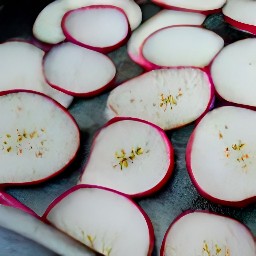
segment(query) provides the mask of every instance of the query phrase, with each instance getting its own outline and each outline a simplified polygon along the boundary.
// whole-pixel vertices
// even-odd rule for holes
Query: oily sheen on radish
[[[92,96],[98,94],[108,87],[113,81],[115,77],[116,71],[115,65],[113,63],[107,56],[101,53],[87,49],[71,43],[63,43],[55,46],[46,54],[43,64],[44,74],[48,83],[54,88],[74,96]]]
[[[198,26],[186,25],[180,26],[172,26],[160,29],[150,35],[144,42],[141,48],[142,55],[147,64],[147,69],[154,69],[164,67],[175,67],[179,66],[181,67],[188,66],[204,68],[209,65],[212,60],[223,47],[224,45],[224,40],[218,35],[212,31],[206,29]]]
[[[37,183],[41,182],[55,175],[61,171],[74,159],[80,143],[78,126],[73,118],[60,104],[41,94],[27,91],[18,91],[4,94],[0,96],[0,113],[1,117],[0,138],[0,142],[1,146],[0,151],[1,158],[0,165],[0,184],[20,184],[18,185]]]
[[[157,125],[163,129],[168,130],[183,126],[194,121],[205,113],[209,108],[211,104],[213,96],[213,88],[207,73],[195,68],[174,68],[170,69],[161,69],[145,73],[122,84],[110,92],[107,103],[106,114],[109,117],[119,116],[130,117],[134,117],[149,121]]]
[[[148,217],[143,210],[130,199],[122,194],[115,191],[104,188],[93,186],[80,185],[74,187],[55,200],[47,209],[43,217],[59,229],[98,252],[104,255],[119,256],[129,256],[134,255],[147,256],[151,255],[154,241],[154,234],[152,225]]]
[[[192,181],[202,196],[217,203],[239,207],[244,206],[254,201],[256,196],[255,181],[256,177],[255,168],[256,160],[255,156],[256,148],[256,137],[254,132],[256,128],[256,112],[251,110],[237,107],[227,106],[229,107],[221,107],[211,111],[200,121],[191,136],[187,146],[186,157],[187,167]]]
[[[98,6],[90,6],[77,9],[67,12],[64,16],[62,20],[62,28],[67,40],[84,47],[97,51],[105,53],[112,51],[121,46],[127,41],[128,36],[130,33],[129,22],[123,10],[114,6],[100,5]]]
[[[201,256],[239,256],[243,255],[250,256],[255,256],[256,248],[253,236],[252,234],[246,226],[234,219],[221,215],[211,213],[204,211],[187,211],[176,218],[167,230],[162,244],[160,256],[191,256],[191,254]]]
[[[162,187],[171,175],[174,165],[174,152],[172,146],[163,130],[152,124],[138,119],[130,118],[115,118],[106,124],[95,137],[92,145],[91,152],[88,162],[84,168],[84,172],[80,179],[80,183],[85,184],[92,184],[107,187],[122,192],[131,196],[144,196],[153,193]]]

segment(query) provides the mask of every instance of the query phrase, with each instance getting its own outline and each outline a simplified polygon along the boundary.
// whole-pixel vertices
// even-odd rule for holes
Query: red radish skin
[[[61,24],[62,29],[65,36],[67,40],[73,43],[83,47],[103,53],[108,53],[120,47],[126,43],[130,35],[131,31],[130,27],[129,22],[125,13],[122,9],[114,6],[104,5],[96,5],[94,6],[90,6],[84,7],[67,12],[63,17]],[[76,25],[81,30],[75,29],[75,32],[71,31],[73,30],[75,25],[73,20],[72,25],[69,25],[69,20],[74,18],[77,12],[81,15],[82,12],[90,11],[91,10],[97,11],[101,10],[105,11],[109,10],[114,11],[124,18],[123,19],[122,22],[125,22],[126,27],[124,28],[125,33],[121,31],[124,35],[116,42],[109,43],[104,46],[97,46],[92,43],[91,44],[87,43],[88,39],[83,39],[83,35],[91,34],[91,32],[83,29],[81,26],[81,22]],[[96,28],[96,31],[104,31],[107,36],[111,38],[110,34],[113,30],[117,33],[116,29],[113,26],[111,30],[107,35],[106,29],[110,29],[109,24],[108,26],[109,28]],[[83,24],[83,27],[92,26],[92,24]],[[121,22],[116,21],[115,24],[120,24]],[[109,21],[104,23],[104,24],[108,24]],[[96,36],[98,35],[94,35],[94,37]],[[79,41],[78,36],[80,39]]]
[[[106,128],[118,122],[128,121],[132,121],[146,124],[157,130],[161,136],[163,140],[166,145],[166,148],[169,159],[169,165],[163,178],[157,182],[154,186],[145,191],[137,193],[128,194],[123,191],[120,191],[130,197],[137,198],[148,196],[154,193],[162,188],[170,178],[172,174],[174,167],[174,150],[171,143],[170,142],[164,131],[159,127],[147,121],[135,118],[115,117],[105,124],[95,135],[92,145],[89,158],[84,168],[84,173],[81,175],[80,180],[80,184],[88,184],[86,177],[87,167],[90,162],[91,157],[94,151],[96,140],[99,134]],[[103,183],[105,182],[99,182],[102,184],[94,184],[106,187],[108,187]],[[83,176],[85,173],[85,180],[83,180]],[[129,180],[127,175],[127,177],[127,183]],[[113,189],[117,190],[116,188]]]

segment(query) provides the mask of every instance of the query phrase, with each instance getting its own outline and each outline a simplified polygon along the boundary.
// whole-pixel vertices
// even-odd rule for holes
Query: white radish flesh
[[[145,59],[152,68],[164,67],[183,66],[204,67],[210,64],[210,63],[216,55],[222,48],[224,45],[223,39],[215,33],[209,30],[195,26],[173,26],[161,29],[152,34],[145,40],[141,50],[142,50],[142,54]]]
[[[71,43],[62,43],[52,48],[47,54],[44,60],[43,66],[44,68],[44,72],[47,82],[53,87],[72,95],[79,96],[91,96],[99,93],[107,87],[113,80],[116,73],[116,69],[112,61],[106,56],[102,54]]]
[[[0,135],[1,133],[0,142],[1,147],[0,150],[1,159],[0,166],[0,184],[17,184],[36,183],[41,182],[63,170],[74,158],[79,146],[79,130],[73,118],[69,115],[67,111],[54,101],[47,97],[42,95],[30,92],[18,92],[2,95],[0,98],[0,112],[1,120]]]

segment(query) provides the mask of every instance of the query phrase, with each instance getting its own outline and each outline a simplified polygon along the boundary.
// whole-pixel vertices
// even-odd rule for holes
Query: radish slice
[[[146,66],[147,62],[143,58],[141,55],[140,49],[143,43],[148,36],[159,29],[173,25],[184,25],[188,24],[197,25],[201,25],[205,19],[206,16],[202,14],[189,12],[185,12],[169,10],[162,10],[151,18],[145,22],[132,33],[131,37],[128,42],[127,49],[129,55],[132,60],[142,66]]]
[[[256,10],[256,5],[254,0],[227,0],[227,2],[222,11],[224,15],[225,21],[229,23],[231,25],[243,31],[247,31],[251,33],[256,34],[256,20],[255,16]]]
[[[167,130],[183,126],[199,118],[210,106],[213,95],[213,88],[207,74],[200,69],[192,68],[174,68],[170,69],[164,69],[151,71],[128,81],[114,89],[108,97],[106,114],[110,117],[117,116],[135,117],[150,121],[161,127],[162,129]]]
[[[79,146],[79,130],[75,121],[67,111],[56,102],[45,96],[30,92],[16,92],[4,94],[0,98],[0,114],[1,118],[0,137],[1,150],[0,173],[0,184],[24,184],[41,182],[55,175],[65,168],[74,158]]]
[[[171,26],[159,30],[150,35],[144,42],[142,46],[142,54],[150,67],[151,64],[151,69],[162,67],[184,66],[205,67],[211,62],[217,53],[221,50],[224,45],[223,39],[215,33],[209,30],[196,26]]]
[[[222,107],[209,112],[200,122],[192,134],[187,147],[186,158],[187,166],[191,179],[200,193],[205,197],[215,202],[238,207],[243,206],[255,200],[256,191],[255,186],[256,175],[255,170],[256,160],[255,156],[256,150],[256,137],[254,132],[256,128],[256,113],[251,110],[231,106],[229,107]]]
[[[43,217],[59,229],[98,252],[104,255],[119,256],[126,256],[137,255],[144,256],[151,255],[154,241],[154,234],[152,225],[148,217],[143,210],[130,199],[122,194],[111,190],[93,186],[80,185],[72,188],[54,201],[48,208]]]
[[[239,104],[256,107],[256,99],[255,101],[256,89],[255,85],[256,83],[256,65],[255,61],[256,57],[256,39],[246,39],[238,41],[227,46],[220,52],[213,62],[211,68],[211,73],[216,90],[219,95],[227,101]]]
[[[125,14],[122,9],[112,6],[90,6],[70,11],[66,13],[63,18],[62,23],[62,28],[67,40],[84,47],[101,52],[106,53],[112,51],[125,43],[127,39],[130,30],[129,23]]]
[[[77,9],[83,7],[95,5],[103,5],[116,6],[124,11],[128,19],[130,25],[131,31],[138,27],[141,22],[142,18],[142,13],[139,5],[132,0],[77,0],[58,0],[51,3],[44,8],[40,13],[36,19],[33,28],[33,33],[36,38],[44,42],[54,44],[61,42],[65,40],[65,36],[62,31],[61,24],[62,19],[66,12]]]
[[[208,1],[202,0],[193,1],[189,0],[152,0],[152,2],[165,8],[170,9],[185,11],[196,12],[205,13],[206,15],[211,14],[217,12],[219,12],[222,7],[226,2],[226,0],[206,0]]]
[[[54,88],[74,96],[90,96],[98,94],[108,87],[114,80],[116,72],[115,64],[106,56],[102,54],[76,45],[71,43],[63,43],[54,47],[46,54],[43,65],[45,77],[48,83]]]
[[[42,66],[42,61],[44,54],[44,52],[30,43],[19,41],[11,41],[1,44],[0,45],[0,91],[4,91],[16,89],[24,89],[36,91],[43,93],[56,100],[65,107],[69,106],[73,99],[74,98],[56,90],[50,87],[45,80],[43,75]]]
[[[234,219],[219,215],[201,211],[197,211],[193,212],[187,212],[177,217],[166,232],[162,245],[160,256],[172,256],[176,255],[181,256],[190,256],[193,251],[193,255],[211,256],[239,256],[243,255],[250,256],[255,256],[256,249],[254,239],[252,234],[246,226]]]
[[[63,255],[90,256],[95,256],[95,253],[91,252],[88,248],[74,240],[70,237],[38,219],[39,218],[31,215],[18,209],[6,206],[0,205],[0,226],[17,233],[38,243],[53,251],[59,255]]]
[[[132,196],[144,196],[154,192],[161,188],[166,182],[172,173],[174,165],[174,153],[173,148],[163,130],[152,124],[138,119],[126,118],[116,118],[105,125],[97,135],[94,140],[89,160],[84,168],[84,172],[79,183],[86,184],[91,184],[98,185],[114,189]],[[124,134],[128,134],[128,139],[123,136]]]

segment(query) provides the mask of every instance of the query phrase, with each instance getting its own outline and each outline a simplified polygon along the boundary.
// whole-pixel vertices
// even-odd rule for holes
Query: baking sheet
[[[136,200],[143,208],[149,216],[153,224],[156,238],[153,256],[159,255],[159,251],[164,234],[168,227],[175,217],[184,211],[190,209],[204,209],[234,217],[247,225],[256,236],[256,203],[242,209],[236,208],[226,207],[211,203],[200,196],[191,182],[188,175],[185,164],[185,150],[188,139],[194,127],[194,123],[183,128],[168,132],[166,132],[173,145],[175,150],[175,168],[172,176],[168,183],[157,193],[150,197],[142,199]],[[76,184],[80,175],[89,153],[92,140],[94,134],[105,122],[104,110],[107,98],[109,92],[105,92],[99,96],[87,99],[75,99],[69,109],[71,113],[77,121],[81,131],[81,146],[77,158],[64,172],[53,179],[40,185],[23,187],[10,187],[6,191],[41,215],[53,199]],[[0,0],[0,5],[4,4],[0,11],[0,42],[13,38],[17,38],[30,39],[32,26],[37,15],[50,1],[9,0],[3,1]],[[140,74],[144,71],[129,59],[126,52],[126,46],[124,46],[109,55],[113,60],[117,67],[118,72],[117,79],[117,84]],[[224,38],[226,45],[230,43],[243,38],[249,37],[250,35],[238,31],[225,24],[221,14],[208,16],[204,26],[214,31]],[[146,20],[160,10],[160,8],[147,2],[141,6],[143,13],[143,20]],[[10,249],[12,240],[5,239],[6,243],[10,243]]]

